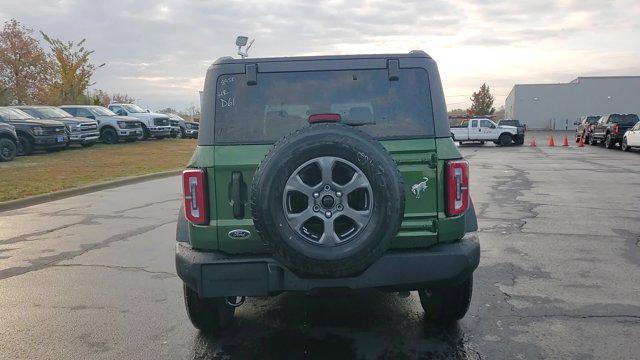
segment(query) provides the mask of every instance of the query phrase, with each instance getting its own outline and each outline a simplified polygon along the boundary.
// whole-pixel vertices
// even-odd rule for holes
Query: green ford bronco
[[[451,139],[442,87],[435,61],[421,50],[404,54],[295,57],[285,58],[219,59],[208,69],[202,99],[202,116],[198,145],[183,175],[184,206],[180,210],[177,231],[176,264],[178,276],[183,280],[186,309],[194,327],[205,331],[220,330],[231,324],[235,309],[248,296],[273,296],[286,291],[318,292],[323,290],[372,288],[402,293],[417,290],[427,318],[436,321],[454,321],[464,316],[471,300],[473,271],[478,267],[480,254],[476,215],[469,196],[469,168]]]

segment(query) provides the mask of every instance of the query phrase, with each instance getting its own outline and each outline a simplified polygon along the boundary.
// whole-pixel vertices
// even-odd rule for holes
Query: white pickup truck
[[[487,141],[492,141],[496,144],[502,146],[507,146],[513,144],[522,145],[524,141],[524,134],[520,134],[517,127],[511,126],[498,125],[490,119],[484,118],[472,118],[470,119],[464,119],[456,123],[450,125],[451,134],[453,139],[461,144],[464,142],[479,142],[483,144]]]

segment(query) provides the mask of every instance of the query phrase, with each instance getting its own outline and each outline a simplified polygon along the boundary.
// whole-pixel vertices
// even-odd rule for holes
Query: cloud
[[[414,49],[424,49],[438,61],[446,93],[451,95],[470,94],[486,81],[498,95],[507,94],[514,83],[546,81],[565,82],[578,75],[608,72],[639,72],[636,64],[640,54],[640,6],[636,0],[617,0],[605,6],[598,0],[541,0],[524,2],[503,0],[463,1],[413,1],[393,2],[378,0],[348,1],[205,1],[189,0],[137,1],[115,0],[107,2],[84,0],[47,1],[43,0],[0,0],[0,19],[15,18],[32,28],[66,40],[87,39],[88,46],[96,50],[94,57],[96,63],[107,63],[95,75],[96,87],[109,91],[129,93],[151,108],[168,106],[185,107],[197,101],[207,66],[218,57],[235,55],[235,35],[244,34],[256,39],[250,56],[287,56],[312,54],[404,52]],[[453,103],[465,102],[469,98],[455,96],[447,99]],[[496,95],[498,105],[505,98]]]

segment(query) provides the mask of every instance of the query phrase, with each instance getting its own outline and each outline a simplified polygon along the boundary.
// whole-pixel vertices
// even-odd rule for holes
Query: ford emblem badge
[[[251,234],[248,230],[240,229],[237,229],[229,231],[228,236],[233,239],[246,239],[250,237],[252,235]]]

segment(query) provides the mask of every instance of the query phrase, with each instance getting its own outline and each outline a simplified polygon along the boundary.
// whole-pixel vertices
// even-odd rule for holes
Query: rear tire
[[[204,299],[199,297],[197,293],[185,284],[183,284],[183,289],[185,305],[188,316],[194,327],[204,332],[213,332],[222,330],[228,328],[233,322],[235,307],[229,306],[223,298],[218,298]]]
[[[0,162],[11,161],[16,157],[17,153],[17,146],[15,142],[7,138],[0,138]]]
[[[450,323],[462,319],[468,311],[472,295],[473,285],[473,276],[470,276],[468,279],[461,283],[453,286],[430,289],[419,290],[419,295],[421,304],[425,312],[425,318],[429,320],[441,323]]]
[[[21,156],[25,156],[30,155],[33,151],[34,146],[31,138],[27,136],[22,134],[18,134],[17,155]]]

